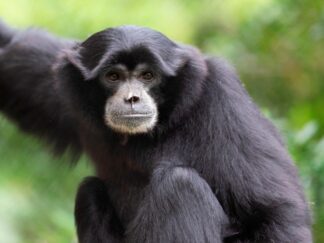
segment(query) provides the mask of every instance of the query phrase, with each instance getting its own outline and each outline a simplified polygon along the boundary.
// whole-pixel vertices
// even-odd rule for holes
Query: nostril
[[[126,98],[126,102],[128,102],[132,104],[137,102],[141,99],[137,96],[133,96],[131,97],[127,99]]]

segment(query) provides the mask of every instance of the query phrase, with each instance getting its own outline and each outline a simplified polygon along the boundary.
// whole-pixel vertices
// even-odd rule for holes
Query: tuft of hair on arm
[[[8,44],[12,39],[15,33],[15,30],[11,28],[7,25],[0,19],[0,50]]]

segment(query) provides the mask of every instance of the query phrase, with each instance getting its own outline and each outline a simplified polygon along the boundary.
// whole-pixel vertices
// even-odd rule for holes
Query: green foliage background
[[[11,1],[0,1],[0,16],[8,23],[17,27],[40,26],[59,35],[82,39],[99,30],[112,26],[127,24],[133,24],[151,27],[178,41],[196,45],[207,53],[224,57],[234,64],[251,95],[263,109],[266,115],[272,118],[284,134],[289,148],[297,164],[314,213],[314,234],[315,242],[324,242],[324,106],[324,1],[320,0],[307,1],[303,0],[188,0],[159,0],[155,1],[141,0],[134,1],[124,0],[15,0]],[[84,176],[93,173],[85,158],[71,171],[65,158],[54,160],[36,139],[21,133],[10,123],[4,117],[0,117],[0,243],[75,242],[75,235],[73,217],[73,202],[77,185]]]

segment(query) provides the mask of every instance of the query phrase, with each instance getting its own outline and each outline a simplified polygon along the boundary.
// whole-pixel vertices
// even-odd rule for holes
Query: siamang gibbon
[[[91,158],[97,176],[86,178],[81,184],[77,193],[75,205],[75,216],[78,238],[81,243],[114,242],[158,243],[243,242],[312,243],[310,211],[294,165],[277,130],[261,113],[242,85],[233,68],[222,59],[204,56],[194,47],[177,43],[158,32],[148,28],[129,26],[109,28],[94,34],[83,42],[57,38],[39,29],[15,30],[1,23],[0,32],[0,110],[23,130],[47,141],[58,155],[69,151],[74,155],[85,153]]]

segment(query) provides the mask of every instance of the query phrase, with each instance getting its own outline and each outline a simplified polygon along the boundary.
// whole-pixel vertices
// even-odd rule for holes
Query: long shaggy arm
[[[60,51],[72,45],[71,41],[63,41],[53,37],[43,31],[32,29],[25,31],[16,31],[11,29],[4,24],[0,22],[0,110],[6,114],[8,118],[16,122],[21,129],[45,139],[53,146],[56,153],[63,153],[67,148],[71,147],[76,153],[79,149],[79,143],[76,128],[73,119],[65,109],[59,98],[60,94],[57,90],[55,78],[53,74],[52,68]]]

